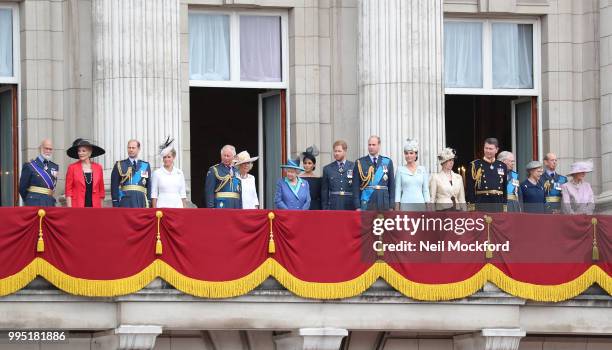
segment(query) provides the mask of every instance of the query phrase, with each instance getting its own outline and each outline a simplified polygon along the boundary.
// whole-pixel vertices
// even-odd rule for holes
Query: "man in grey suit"
[[[338,140],[333,145],[333,152],[335,160],[323,168],[321,191],[322,210],[354,210],[353,195],[353,191],[352,187],[353,181],[353,173],[354,163],[346,160],[347,144],[344,140]]]

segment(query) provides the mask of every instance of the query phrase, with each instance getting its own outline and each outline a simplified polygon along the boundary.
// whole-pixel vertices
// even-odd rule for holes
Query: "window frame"
[[[12,44],[13,72],[13,76],[0,76],[0,84],[20,84],[20,40],[19,25],[20,27],[19,18],[19,8],[17,4],[13,3],[4,3],[0,2],[0,9],[10,9],[12,12],[12,23],[13,37]]]
[[[223,81],[199,80],[194,80],[189,76],[189,85],[192,87],[220,87],[243,88],[280,89],[289,89],[289,46],[288,23],[288,12],[283,10],[265,10],[251,9],[247,10],[219,9],[193,9],[189,8],[189,14],[204,14],[225,15],[229,15],[230,59],[230,79]],[[281,31],[281,81],[275,82],[240,81],[240,16],[271,16],[280,17]],[[188,61],[192,57],[189,51],[188,56]]]
[[[483,88],[444,88],[445,94],[460,95],[489,95],[530,96],[540,96],[541,92],[541,27],[540,20],[536,18],[501,18],[487,19],[472,17],[445,17],[443,22],[475,22],[482,23],[482,36]],[[532,41],[533,47],[533,88],[529,89],[515,89],[493,88],[492,51],[492,23],[532,24],[533,28],[532,33],[533,37]],[[443,84],[445,84],[444,77]]]

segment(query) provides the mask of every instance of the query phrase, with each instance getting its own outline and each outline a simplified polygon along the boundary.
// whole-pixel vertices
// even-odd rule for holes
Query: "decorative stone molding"
[[[453,350],[518,350],[521,338],[525,336],[526,332],[518,328],[516,329],[484,329],[480,332],[466,335],[455,336]]]
[[[277,350],[339,350],[343,338],[348,335],[348,330],[335,328],[303,328],[298,330],[290,332],[290,333],[277,336],[274,339]]]

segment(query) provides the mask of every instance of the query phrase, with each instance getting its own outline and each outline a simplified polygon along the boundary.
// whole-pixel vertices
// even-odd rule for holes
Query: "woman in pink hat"
[[[564,214],[593,214],[595,205],[594,202],[594,195],[590,184],[584,180],[586,173],[593,171],[593,166],[592,162],[580,161],[572,164],[570,173],[567,175],[572,177],[572,180],[562,185],[562,209]]]

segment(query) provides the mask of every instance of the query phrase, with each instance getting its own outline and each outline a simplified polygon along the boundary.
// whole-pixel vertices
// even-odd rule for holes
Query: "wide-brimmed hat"
[[[530,170],[538,168],[542,168],[543,166],[541,162],[540,161],[532,160],[526,166],[526,170]]]
[[[105,154],[105,150],[102,148],[94,144],[88,140],[80,138],[77,138],[72,144],[72,146],[66,152],[69,157],[75,159],[79,159],[78,154],[78,148],[82,146],[91,147],[92,151],[90,158],[93,158]]]
[[[235,158],[235,166],[238,166],[245,163],[250,163],[256,161],[258,158],[258,156],[252,157],[250,155],[247,151],[243,151],[239,153],[238,153]]]
[[[456,159],[456,151],[452,148],[447,148],[449,147],[445,148],[439,153],[437,157],[440,164],[442,164],[449,160],[454,159]]]
[[[288,159],[287,163],[283,165],[281,165],[281,168],[288,169],[294,169],[302,171],[304,171],[304,168],[301,167],[299,158],[295,160],[289,159]]]
[[[590,161],[580,161],[573,163],[571,166],[571,171],[566,175],[572,175],[578,173],[583,173],[592,172],[593,170],[593,163]]]

